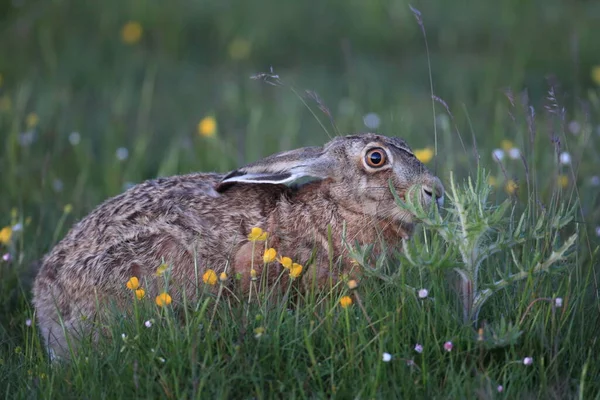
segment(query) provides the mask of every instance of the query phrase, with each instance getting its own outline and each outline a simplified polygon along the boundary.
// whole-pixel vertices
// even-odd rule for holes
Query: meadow
[[[600,398],[600,304],[598,248],[600,237],[600,66],[597,37],[600,3],[591,1],[408,2],[391,0],[313,2],[178,0],[166,4],[149,0],[91,2],[14,0],[0,2],[0,396],[12,398]],[[118,315],[98,344],[85,343],[71,362],[51,364],[37,330],[30,291],[39,261],[67,232],[70,227],[103,201],[146,179],[198,171],[228,171],[278,151],[326,143],[332,136],[366,131],[404,138],[423,162],[443,180],[447,193],[445,207],[438,213],[398,199],[398,207],[409,207],[423,220],[413,239],[397,255],[373,258],[368,247],[349,249],[367,277],[359,282],[344,280],[330,289],[298,294],[292,285],[282,294],[264,290],[251,303],[232,296],[215,296],[209,287],[223,285],[216,275],[204,275],[198,304],[181,304],[132,294],[133,315]]]

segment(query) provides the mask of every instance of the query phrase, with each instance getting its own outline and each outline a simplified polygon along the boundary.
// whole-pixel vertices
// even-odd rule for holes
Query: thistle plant
[[[554,207],[552,211],[530,205],[517,217],[516,207],[509,198],[498,206],[492,206],[488,200],[492,188],[488,185],[484,170],[479,168],[475,182],[469,177],[466,183],[461,186],[457,184],[452,173],[450,175],[450,186],[446,194],[450,202],[443,218],[436,206],[426,211],[415,198],[416,190],[412,190],[404,202],[396,195],[397,204],[413,213],[422,223],[425,230],[438,235],[430,235],[432,239],[442,238],[442,245],[434,239],[423,244],[403,242],[403,254],[408,263],[414,267],[422,267],[421,261],[433,250],[448,257],[454,250],[459,254],[452,269],[458,274],[460,282],[459,292],[461,299],[463,319],[465,323],[476,322],[481,308],[492,295],[512,284],[535,274],[548,272],[565,260],[577,237],[576,232],[563,241],[559,233],[572,219],[574,210],[568,210],[561,206]],[[489,260],[491,256],[502,251],[509,253],[514,268],[497,269],[493,272],[501,278],[490,282],[481,282],[481,268],[497,266]],[[505,214],[512,208],[509,218]]]
[[[442,213],[434,206],[425,210],[416,197],[419,188],[411,189],[404,200],[400,199],[391,186],[398,205],[410,211],[419,219],[424,230],[423,239],[417,237],[410,241],[403,241],[402,257],[409,267],[418,269],[433,268],[449,268],[457,274],[459,279],[459,292],[463,323],[475,323],[484,304],[497,292],[520,280],[561,267],[564,263],[577,238],[576,232],[562,241],[560,233],[572,219],[574,210],[554,205],[550,211],[540,206],[528,205],[519,217],[516,204],[509,199],[496,206],[490,204],[489,199],[492,189],[487,183],[485,171],[479,168],[475,182],[469,177],[465,184],[458,186],[452,173],[446,195],[449,201]],[[364,268],[365,272],[388,282],[398,282],[402,270],[390,271],[385,254],[381,254],[373,260],[372,246],[348,246],[351,256]],[[491,257],[501,252],[509,256],[510,261],[500,269]],[[498,277],[486,282],[482,278],[482,268],[495,268],[484,276]],[[406,285],[407,289],[417,293],[416,288]]]

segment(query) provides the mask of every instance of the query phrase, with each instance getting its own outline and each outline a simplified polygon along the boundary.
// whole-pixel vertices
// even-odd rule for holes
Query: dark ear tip
[[[233,186],[235,182],[224,182],[222,181],[216,184],[215,189],[218,193],[222,193],[228,189],[232,186]]]

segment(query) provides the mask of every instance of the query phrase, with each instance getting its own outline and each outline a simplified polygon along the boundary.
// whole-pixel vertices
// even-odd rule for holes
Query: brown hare
[[[254,226],[269,232],[268,246],[304,265],[304,271],[298,279],[304,287],[309,280],[323,286],[355,266],[344,250],[342,230],[349,242],[370,243],[383,242],[396,250],[411,235],[415,221],[411,214],[397,206],[390,188],[390,182],[401,198],[416,184],[422,205],[442,204],[444,189],[439,179],[428,171],[402,139],[368,133],[335,138],[322,147],[308,147],[276,154],[226,174],[202,173],[155,179],[142,183],[103,203],[71,229],[67,235],[44,259],[33,289],[33,299],[39,326],[51,355],[68,357],[71,341],[92,333],[92,325],[101,304],[131,305],[131,293],[124,285],[132,276],[143,282],[148,296],[156,296],[164,286],[164,280],[156,277],[157,267],[164,263],[170,265],[169,292],[177,302],[183,292],[193,301],[204,272],[208,269],[238,277],[237,284],[248,290],[252,264],[258,275],[262,274],[264,243],[249,241],[248,234]],[[267,282],[275,282],[284,269],[278,262],[265,269]],[[330,256],[335,260],[336,270],[331,270]]]

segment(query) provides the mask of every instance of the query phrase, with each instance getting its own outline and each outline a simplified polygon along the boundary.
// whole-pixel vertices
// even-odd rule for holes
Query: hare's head
[[[350,211],[363,214],[378,220],[396,221],[404,225],[411,225],[414,218],[409,212],[398,207],[390,190],[390,181],[399,196],[403,198],[411,188],[418,190],[417,195],[423,206],[428,207],[434,202],[439,206],[443,205],[444,189],[440,180],[430,172],[415,156],[404,140],[368,133],[335,138],[322,147],[309,147],[276,154],[232,172],[221,180],[218,190],[223,190],[234,183],[275,184],[297,184],[301,191],[303,183],[313,180],[327,181],[326,189],[331,202]]]

